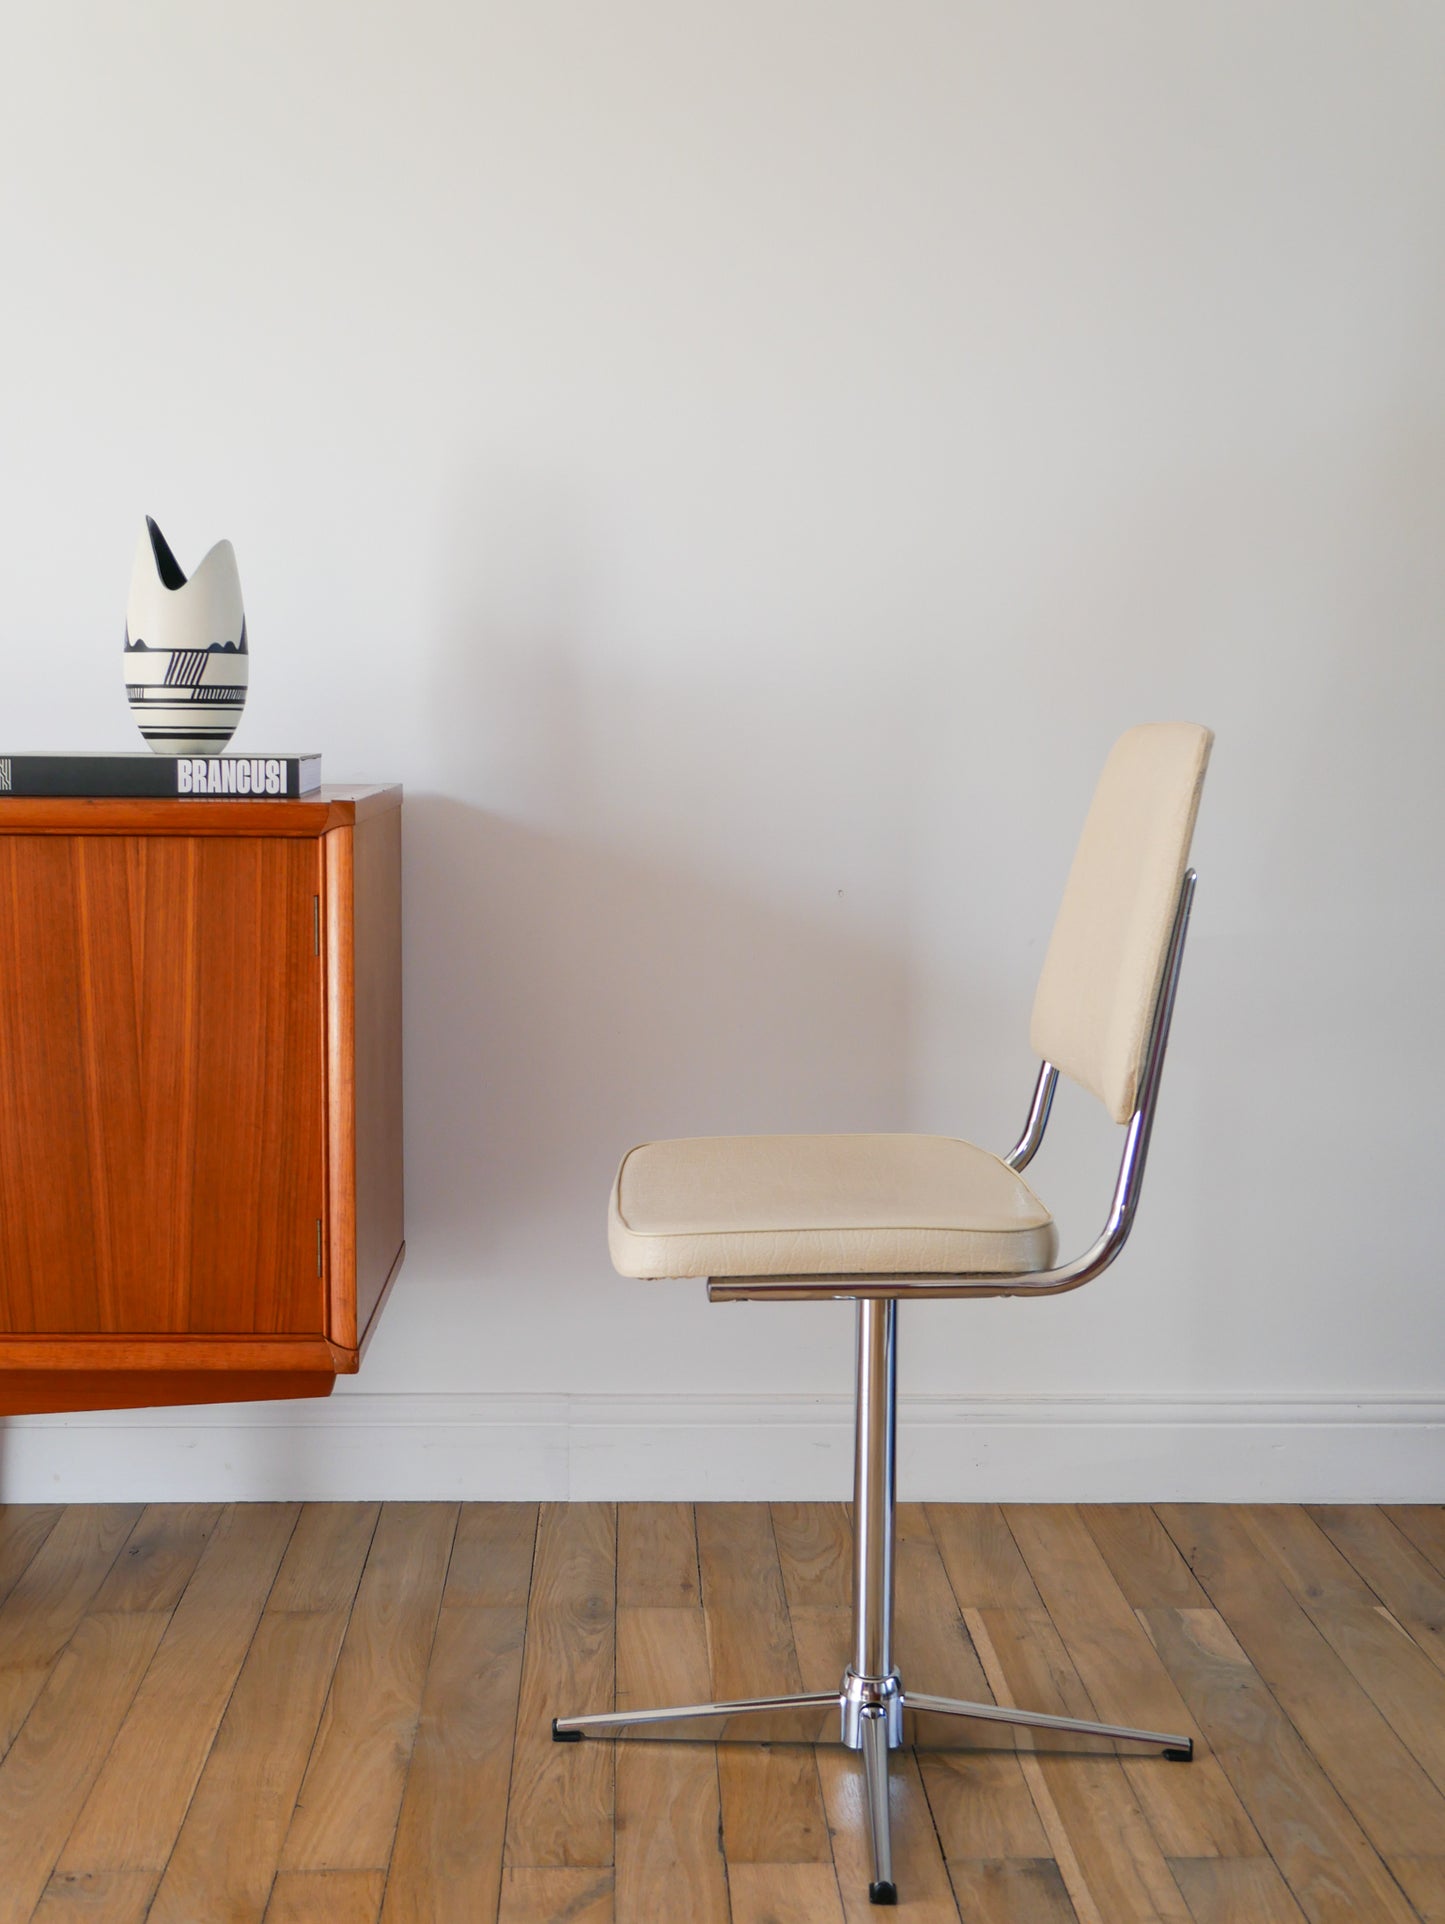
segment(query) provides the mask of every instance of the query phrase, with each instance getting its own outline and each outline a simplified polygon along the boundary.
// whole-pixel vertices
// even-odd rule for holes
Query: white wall
[[[801,0],[169,4],[60,3],[8,17],[0,79],[0,657],[5,748],[132,747],[118,648],[132,547],[148,510],[188,565],[222,533],[237,545],[254,646],[242,748],[322,748],[329,776],[406,783],[408,1265],[361,1376],[325,1406],[12,1422],[2,1442],[4,1494],[843,1494],[850,1331],[846,1308],[709,1309],[698,1284],[624,1284],[605,1260],[603,1202],[617,1154],[638,1137],[717,1130],[906,1127],[1011,1141],[1034,1073],[1025,1035],[1034,974],[1093,776],[1114,733],[1140,718],[1199,717],[1219,732],[1195,853],[1203,881],[1149,1189],[1134,1247],[1108,1279],[1067,1300],[919,1307],[902,1332],[910,1494],[1444,1496],[1439,832],[1445,479],[1445,12],[1407,0],[801,4]],[[1063,1103],[1036,1177],[1076,1243],[1097,1226],[1115,1142],[1080,1096]]]

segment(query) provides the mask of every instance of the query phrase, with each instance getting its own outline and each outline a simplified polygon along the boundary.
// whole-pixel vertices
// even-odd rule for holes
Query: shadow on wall
[[[780,1306],[768,1312],[768,1356],[743,1367],[758,1319],[709,1313],[700,1289],[665,1290],[613,1278],[605,1244],[605,1202],[620,1154],[640,1139],[713,1133],[891,1130],[907,1127],[919,1001],[908,914],[910,828],[920,800],[916,668],[909,650],[880,651],[878,614],[821,585],[793,594],[759,590],[770,556],[744,546],[724,568],[698,548],[693,518],[657,502],[645,570],[587,490],[485,464],[454,475],[437,542],[430,646],[419,670],[432,792],[409,783],[406,810],[408,1280],[371,1355],[373,1387],[583,1389],[605,1370],[619,1384],[685,1380],[795,1387],[844,1380],[811,1360],[822,1333],[817,1308]],[[971,1008],[969,1040],[988,1034],[992,1007]],[[477,805],[505,795],[507,814]]]
[[[621,1151],[646,1137],[773,1130],[900,1128],[904,1121],[908,1009],[905,956],[859,943],[857,931],[750,898],[724,883],[637,860],[595,843],[536,830],[441,796],[408,795],[406,824],[408,1213],[417,1249],[483,1264],[530,1247],[544,1271],[605,1266],[602,1208]]]

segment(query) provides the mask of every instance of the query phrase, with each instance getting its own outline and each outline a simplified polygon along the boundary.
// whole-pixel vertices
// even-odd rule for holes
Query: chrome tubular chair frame
[[[708,1297],[715,1302],[856,1298],[857,1328],[852,1652],[837,1691],[557,1718],[552,1729],[557,1741],[665,1734],[666,1727],[712,1740],[826,1740],[829,1736],[862,1754],[874,1869],[869,1896],[875,1904],[895,1905],[888,1807],[888,1753],[905,1745],[905,1711],[1141,1744],[1161,1749],[1166,1758],[1188,1762],[1194,1751],[1191,1737],[929,1695],[905,1687],[891,1657],[896,1515],[897,1305],[904,1300],[1064,1293],[1093,1280],[1115,1260],[1128,1238],[1138,1205],[1196,881],[1192,868],[1184,875],[1166,954],[1134,1111],[1129,1122],[1109,1216],[1099,1237],[1084,1254],[1062,1267],[1027,1274],[737,1277],[711,1277]],[[1058,1069],[1042,1063],[1024,1132],[1005,1160],[1015,1171],[1026,1167],[1043,1140],[1057,1081]]]

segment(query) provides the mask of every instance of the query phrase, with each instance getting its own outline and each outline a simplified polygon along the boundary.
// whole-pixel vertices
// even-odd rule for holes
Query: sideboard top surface
[[[286,837],[314,837],[401,806],[401,785],[326,786],[305,798],[272,800],[220,797],[213,799],[109,797],[100,798],[0,796],[0,834],[145,834]]]

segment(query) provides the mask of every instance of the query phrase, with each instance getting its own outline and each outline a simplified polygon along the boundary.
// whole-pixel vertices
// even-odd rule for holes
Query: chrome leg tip
[[[1166,1747],[1163,1752],[1164,1758],[1171,1761],[1186,1762],[1192,1761],[1194,1753],[1194,1744],[1191,1738],[1186,1745]]]
[[[871,1904],[883,1906],[897,1906],[897,1894],[896,1885],[890,1881],[877,1881],[869,1884],[869,1899]]]
[[[553,1741],[558,1743],[569,1742],[581,1742],[583,1733],[579,1730],[568,1730],[560,1728],[558,1719],[554,1718],[551,1725]]]

